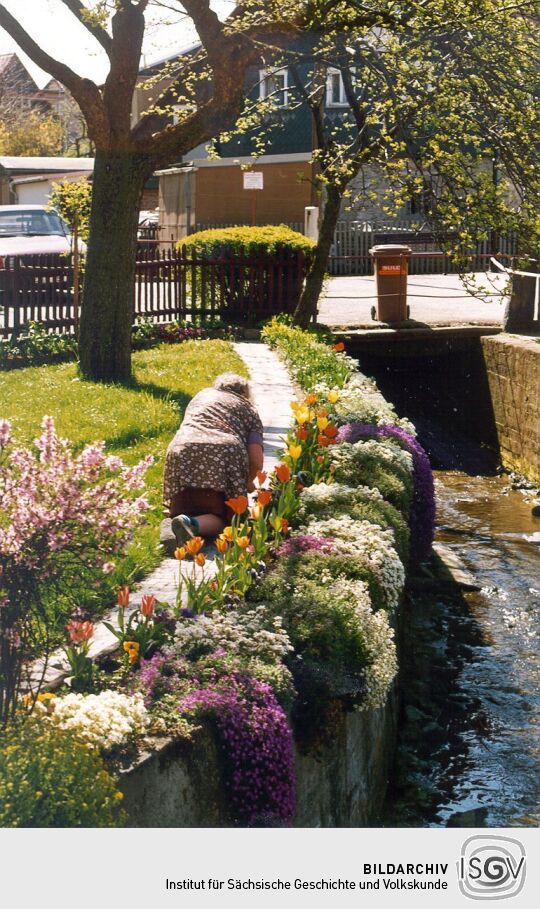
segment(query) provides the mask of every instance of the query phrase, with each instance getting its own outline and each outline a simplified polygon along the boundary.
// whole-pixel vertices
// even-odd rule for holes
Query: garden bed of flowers
[[[19,335],[8,340],[0,342],[0,369],[5,370],[78,360],[78,343],[75,335],[51,333],[38,322],[30,322],[24,327]],[[242,335],[241,330],[233,326],[214,324],[196,325],[184,322],[155,323],[150,320],[141,317],[133,327],[132,334],[132,346],[134,350],[146,349],[162,343],[178,344],[190,340],[201,340],[211,338],[233,340]]]
[[[395,621],[408,563],[427,558],[433,536],[434,502],[430,466],[410,424],[398,419],[339,346],[275,320],[265,328],[264,339],[281,354],[304,393],[291,407],[291,422],[281,462],[270,475],[259,473],[252,503],[242,496],[229,501],[235,517],[216,541],[217,557],[208,560],[199,537],[176,549],[180,580],[175,604],[163,604],[146,595],[137,610],[129,612],[130,590],[119,590],[117,620],[107,626],[118,639],[118,651],[100,664],[90,659],[94,624],[76,609],[68,623],[64,652],[70,668],[68,684],[56,694],[24,683],[28,658],[46,638],[46,620],[38,582],[43,573],[60,586],[83,582],[85,565],[99,559],[104,567],[127,540],[148,506],[141,489],[147,462],[128,468],[93,445],[75,456],[47,421],[35,451],[14,447],[7,422],[0,426],[0,500],[7,518],[0,519],[0,721],[0,826],[108,826],[124,823],[117,771],[121,756],[160,736],[191,740],[203,723],[210,728],[217,744],[230,825],[291,825],[295,815],[294,747],[312,754],[329,743],[344,712],[383,707],[397,672]],[[38,528],[28,546],[18,546],[25,520]]]

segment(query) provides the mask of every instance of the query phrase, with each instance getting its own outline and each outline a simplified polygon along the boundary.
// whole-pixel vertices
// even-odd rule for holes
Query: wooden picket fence
[[[134,321],[143,318],[156,322],[185,321],[202,324],[219,320],[231,324],[254,324],[275,314],[293,312],[299,297],[308,265],[308,256],[301,251],[282,250],[272,256],[253,255],[215,258],[198,255],[184,247],[179,250],[154,248],[138,250],[136,266],[134,306]],[[23,333],[28,322],[39,322],[46,331],[58,333],[73,332],[75,323],[73,300],[73,268],[69,256],[34,255],[21,257],[7,257],[0,271],[0,338],[9,339]]]
[[[373,260],[369,253],[371,247],[381,244],[403,244],[411,247],[413,251],[409,264],[409,274],[451,274],[460,272],[460,267],[442,250],[440,241],[436,235],[408,219],[403,221],[395,221],[384,223],[348,220],[340,220],[337,224],[329,261],[329,272],[333,275],[362,275],[367,276],[373,274]],[[467,266],[470,271],[489,271],[489,260],[493,253],[493,240],[489,238],[478,243],[475,248],[467,251]],[[505,258],[517,255],[517,241],[513,235],[497,238],[497,254]]]

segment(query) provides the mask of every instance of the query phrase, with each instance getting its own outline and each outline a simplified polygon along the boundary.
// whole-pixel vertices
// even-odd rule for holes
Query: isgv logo
[[[463,895],[471,899],[484,900],[508,899],[518,894],[524,886],[526,871],[526,858],[524,846],[517,839],[485,834],[487,835],[469,837],[462,846],[458,869],[459,886]]]

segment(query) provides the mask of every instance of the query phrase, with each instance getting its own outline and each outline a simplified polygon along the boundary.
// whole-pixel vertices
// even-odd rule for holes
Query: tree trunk
[[[148,169],[147,162],[130,151],[118,152],[98,151],[95,160],[90,227],[80,325],[79,355],[81,372],[84,377],[95,381],[126,382],[131,378],[131,333],[134,309],[134,287],[138,217],[140,199]]]
[[[311,319],[316,316],[318,300],[320,296],[327,267],[328,260],[340,211],[342,194],[338,187],[328,185],[318,241],[311,266],[307,275],[305,286],[294,314],[294,323],[302,328],[307,328]]]

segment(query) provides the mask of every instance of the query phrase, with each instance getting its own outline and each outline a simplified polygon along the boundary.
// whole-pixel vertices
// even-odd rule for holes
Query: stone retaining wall
[[[481,342],[488,380],[502,463],[504,467],[515,470],[540,484],[540,343],[534,339],[503,334],[493,337],[483,337]]]
[[[297,802],[296,827],[351,827],[367,825],[377,817],[383,803],[391,761],[393,757],[397,720],[397,695],[393,689],[384,708],[347,714],[343,719],[332,743],[312,755],[296,754],[297,782]],[[230,825],[221,780],[217,747],[211,728],[205,725],[191,741],[177,741],[170,739],[143,753],[135,763],[122,771],[119,785],[124,794],[124,804],[129,816],[129,827],[225,827]]]

